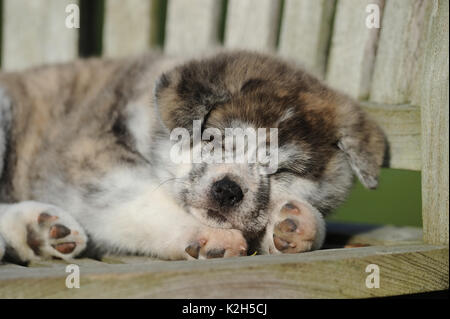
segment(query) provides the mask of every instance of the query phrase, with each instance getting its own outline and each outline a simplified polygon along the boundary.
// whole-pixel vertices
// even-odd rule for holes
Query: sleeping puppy
[[[321,248],[325,235],[324,216],[343,202],[352,185],[354,174],[367,188],[375,188],[386,147],[383,133],[351,99],[330,89],[313,77],[295,66],[271,56],[244,51],[219,52],[206,58],[183,61],[156,54],[121,60],[91,59],[0,75],[0,254],[18,262],[53,257],[68,259],[81,255],[88,247],[104,253],[133,253],[149,255],[164,259],[195,259],[240,256],[257,251],[262,254],[296,253]],[[181,154],[191,159],[197,149],[202,155],[230,129],[257,130],[266,129],[261,136],[265,146],[275,144],[276,164],[264,162],[210,161],[207,156],[200,161],[178,161],[174,154]],[[180,150],[180,136],[187,138],[182,143],[189,148]],[[232,138],[231,149],[237,148]],[[250,149],[247,136],[246,153]],[[179,136],[173,132],[187,132]]]

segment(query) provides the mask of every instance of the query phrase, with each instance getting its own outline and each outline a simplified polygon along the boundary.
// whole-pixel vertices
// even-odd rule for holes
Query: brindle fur
[[[239,52],[232,54],[220,54],[211,59],[192,61],[165,75],[156,90],[162,118],[169,128],[180,127],[192,128],[192,119],[204,119],[204,127],[215,127],[222,130],[232,126],[232,120],[239,119],[251,123],[256,127],[279,127],[279,147],[288,144],[297,144],[304,154],[300,158],[280,163],[278,176],[273,177],[280,179],[283,172],[293,173],[305,178],[325,184],[336,184],[337,187],[322,194],[313,194],[308,199],[325,214],[341,203],[346,197],[349,181],[340,177],[344,155],[363,184],[369,188],[376,188],[378,173],[386,152],[385,138],[381,130],[367,116],[353,100],[330,89],[314,77],[300,69],[271,56]],[[278,122],[288,108],[292,110],[292,115],[280,126]]]
[[[345,198],[352,184],[351,169],[368,189],[376,187],[379,168],[383,161],[386,145],[383,133],[352,99],[329,88],[315,78],[293,65],[272,56],[242,51],[218,53],[210,57],[181,63],[156,53],[127,59],[88,59],[66,64],[45,66],[17,73],[0,74],[0,153],[3,146],[3,169],[0,173],[0,199],[4,204],[32,200],[63,206],[74,199],[68,196],[78,196],[76,200],[96,203],[83,205],[83,209],[93,209],[85,214],[93,214],[109,205],[94,200],[109,191],[103,181],[111,172],[120,168],[146,171],[160,183],[165,183],[173,174],[160,145],[168,142],[168,132],[175,127],[185,127],[191,130],[193,120],[201,119],[203,128],[214,127],[223,130],[238,121],[254,127],[278,127],[280,151],[289,150],[293,155],[280,162],[276,173],[255,181],[256,193],[250,217],[244,219],[242,211],[234,219],[249,225],[231,225],[245,232],[248,239],[259,237],[268,224],[271,202],[278,192],[289,188],[293,181],[304,181],[314,186],[300,196],[324,215],[336,208]],[[149,111],[143,113],[149,126],[143,137],[137,133],[129,123],[136,113],[135,105],[144,105]],[[189,214],[190,187],[182,187],[170,195]],[[206,172],[192,168],[190,180],[193,184]],[[133,194],[121,194],[117,201],[127,201]],[[89,218],[82,224],[90,234]],[[107,239],[98,237],[100,247]],[[72,207],[63,207],[71,213]],[[252,217],[256,226],[251,228]]]

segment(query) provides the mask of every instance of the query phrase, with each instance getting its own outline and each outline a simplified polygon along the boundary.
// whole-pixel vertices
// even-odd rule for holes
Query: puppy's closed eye
[[[193,120],[200,120],[205,123],[205,119],[212,110],[230,100],[230,93],[223,82],[216,80],[223,76],[224,68],[224,63],[222,62],[203,64],[197,61],[192,62],[178,67],[160,76],[156,83],[154,91],[155,101],[161,118],[165,126],[170,130],[176,127],[183,127],[191,131]]]
[[[248,80],[241,86],[240,92],[244,94],[261,87],[267,83],[267,80],[262,79],[258,78],[252,78]]]
[[[285,167],[280,167],[273,175],[292,174],[296,176],[303,177],[307,174],[307,170],[306,169],[302,169]]]

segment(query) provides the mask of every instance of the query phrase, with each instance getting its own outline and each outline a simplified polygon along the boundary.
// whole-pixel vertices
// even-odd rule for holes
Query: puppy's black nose
[[[227,177],[226,177],[218,181],[213,184],[211,190],[213,199],[222,206],[226,207],[230,207],[235,205],[241,201],[243,197],[243,193],[239,185]]]

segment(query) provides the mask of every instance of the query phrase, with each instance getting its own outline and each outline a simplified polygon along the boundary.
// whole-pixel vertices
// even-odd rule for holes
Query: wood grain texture
[[[265,51],[271,51],[275,49],[279,18],[280,0],[229,0],[228,5],[226,25],[225,36],[225,47],[251,49]]]
[[[0,298],[87,298],[91,297],[102,298],[356,298],[403,294],[448,289],[448,247],[421,245],[408,245],[410,246],[374,247],[323,250],[308,253],[273,256],[259,256],[197,261],[162,262],[162,261],[127,264],[80,265],[81,287],[77,289],[66,289],[65,284],[66,273],[64,266],[48,268],[21,268],[0,266]],[[380,289],[366,289],[365,281],[368,274],[365,270],[368,264],[377,264],[380,269]]]
[[[356,224],[339,222],[327,222],[327,234],[325,244],[332,248],[344,247],[345,245],[362,244],[372,246],[393,246],[419,244],[422,243],[423,234],[421,228],[408,226],[379,225]]]
[[[431,1],[415,0],[398,0],[394,1],[387,1],[384,11],[380,36],[374,70],[370,95],[370,100],[378,103],[401,104],[410,102],[411,98],[414,81],[417,77],[420,70],[420,62],[423,50],[421,44],[425,42],[423,29],[426,28],[427,15],[426,17],[427,6],[431,4]]]
[[[422,85],[421,101],[422,135],[422,208],[424,235],[424,240],[429,243],[449,244],[449,55],[449,1],[433,1],[428,40],[425,49],[424,67],[421,81]]]
[[[200,53],[206,50],[218,46],[218,31],[221,2],[214,0],[172,0],[168,2],[166,28],[165,51],[171,54],[182,55]]]
[[[327,69],[326,81],[333,87],[342,91],[357,99],[366,99],[369,94],[372,74],[375,57],[379,31],[379,28],[368,28],[366,25],[366,19],[369,14],[365,11],[368,4],[376,4],[380,7],[380,15],[383,10],[384,0],[342,0],[337,3],[332,37]]]
[[[324,78],[330,36],[335,5],[335,0],[286,0],[285,2],[280,34],[279,53],[283,56],[295,60],[304,66],[305,69],[314,74],[320,78]]]
[[[74,59],[78,53],[78,29],[74,28],[70,29],[65,26],[66,17],[70,14],[65,12],[65,9],[68,4],[78,4],[77,0],[42,0],[38,1],[18,0],[3,0],[3,29],[2,58],[2,68],[6,70],[18,70],[45,63],[65,62]]]
[[[420,110],[418,107],[407,105],[400,105],[396,106],[370,103],[366,102],[360,102],[363,108],[380,126],[386,134],[390,148],[390,160],[389,167],[401,169],[420,170],[422,166],[421,145],[421,119]]]
[[[151,29],[151,25],[150,21],[151,17],[152,0],[129,0],[125,1],[117,0],[105,0],[103,44],[103,55],[112,57],[123,56],[141,53],[150,47]]]

